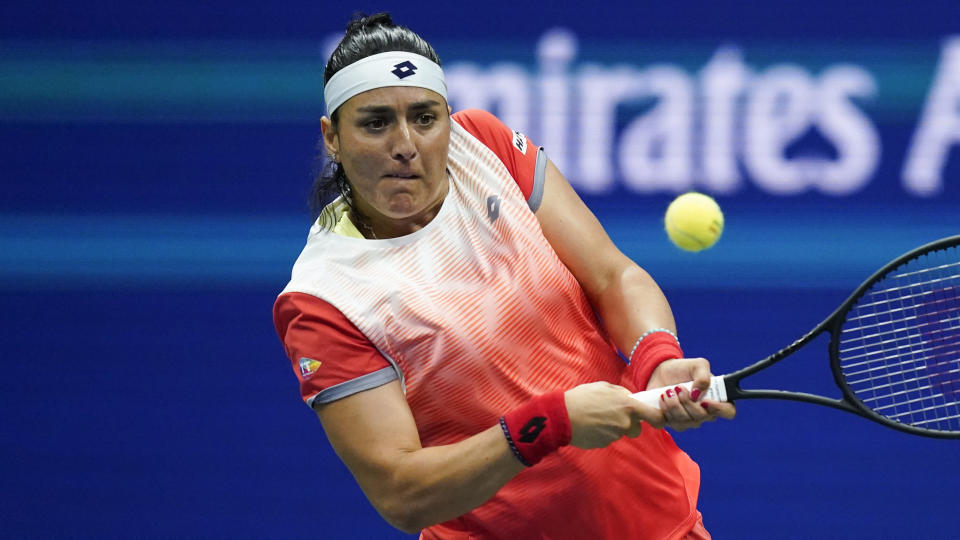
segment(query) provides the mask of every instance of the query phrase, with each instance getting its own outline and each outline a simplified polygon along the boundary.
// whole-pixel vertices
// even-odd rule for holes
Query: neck
[[[367,218],[361,215],[357,210],[352,208],[349,213],[349,217],[360,233],[367,239],[379,239],[374,229],[370,224]]]

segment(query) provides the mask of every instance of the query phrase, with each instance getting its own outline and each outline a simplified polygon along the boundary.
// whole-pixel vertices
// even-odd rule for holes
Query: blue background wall
[[[4,371],[0,381],[0,531],[14,537],[403,537],[378,518],[330,448],[314,415],[299,401],[294,378],[273,331],[269,311],[302,244],[310,220],[304,205],[319,128],[324,53],[354,10],[386,10],[433,42],[458,88],[450,94],[455,108],[483,104],[545,144],[621,247],[660,280],[673,305],[686,352],[710,358],[717,372],[729,371],[778,349],[818,323],[870,272],[910,247],[958,232],[958,95],[949,73],[960,68],[948,53],[960,11],[954,2],[653,3],[613,2],[584,9],[580,2],[548,8],[515,2],[427,6],[381,3],[92,2],[0,5],[0,356]],[[873,538],[957,537],[958,443],[903,435],[845,413],[792,403],[744,402],[737,419],[676,436],[703,468],[702,510],[715,538]],[[714,193],[727,213],[727,228],[717,247],[694,256],[671,247],[661,229],[662,212],[673,196],[689,188]],[[822,340],[764,377],[803,390],[831,392]],[[616,76],[623,92],[603,122],[589,81]],[[484,89],[506,80],[505,92],[480,96],[467,90],[471,75],[482,77]],[[929,174],[919,184],[905,171],[911,158]],[[861,169],[832,176],[826,170],[842,162]],[[772,175],[762,167],[771,159],[782,160]],[[568,97],[544,100],[548,87]],[[711,139],[709,125],[725,127]]]

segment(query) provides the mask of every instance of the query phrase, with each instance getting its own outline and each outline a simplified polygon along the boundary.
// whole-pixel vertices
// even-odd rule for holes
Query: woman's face
[[[449,110],[445,99],[433,91],[417,87],[385,87],[364,92],[351,98],[338,108],[338,122],[335,129],[328,118],[321,120],[326,149],[339,161],[351,185],[354,204],[375,225],[404,229],[405,224],[419,228],[432,218],[447,192],[448,184],[446,169],[450,129]]]

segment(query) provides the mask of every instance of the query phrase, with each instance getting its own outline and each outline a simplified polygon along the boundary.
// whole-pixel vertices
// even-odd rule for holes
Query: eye
[[[431,113],[422,113],[416,116],[416,122],[418,125],[425,126],[431,125],[436,119],[435,115]]]
[[[370,130],[378,130],[383,129],[386,125],[386,121],[382,118],[373,118],[363,123],[364,127]]]

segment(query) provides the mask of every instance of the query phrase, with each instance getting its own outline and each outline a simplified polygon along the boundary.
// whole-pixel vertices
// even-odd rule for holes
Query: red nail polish
[[[702,405],[702,406],[705,410],[709,410],[708,403],[704,402],[700,404]]]
[[[678,386],[674,388],[675,391],[678,396],[681,394],[682,390],[682,388]]]
[[[673,390],[671,389],[667,389],[665,393],[667,397],[672,397],[672,394]]]
[[[661,394],[660,398],[662,402],[664,399],[665,401],[665,394]]]
[[[691,393],[691,398],[695,401],[698,399],[702,392],[698,389],[694,389]]]

